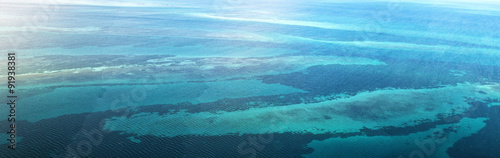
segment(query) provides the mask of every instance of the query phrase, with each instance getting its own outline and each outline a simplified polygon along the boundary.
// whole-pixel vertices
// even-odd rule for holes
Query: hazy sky
[[[160,0],[142,0],[138,1],[130,0],[41,0],[16,0],[16,3],[48,3],[71,4],[83,4],[92,5],[115,6],[160,6],[172,4],[193,3],[195,4],[204,3],[222,2],[229,3],[240,1],[251,2],[253,1],[258,2],[262,0],[200,0],[196,1],[182,0],[166,0],[168,1]],[[462,3],[483,4],[500,4],[500,0],[380,0],[378,1],[397,2],[409,2],[420,3],[443,4],[458,4]],[[373,0],[368,1],[366,0],[355,1],[347,0],[318,0],[324,2],[360,2],[364,1],[369,2],[373,2]],[[0,3],[12,3],[12,0],[0,0]],[[271,2],[274,0],[270,0],[267,2]],[[314,2],[313,0],[309,2]]]

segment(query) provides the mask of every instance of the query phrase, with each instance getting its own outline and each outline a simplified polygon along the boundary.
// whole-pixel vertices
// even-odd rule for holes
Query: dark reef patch
[[[341,138],[364,135],[369,136],[389,136],[406,135],[417,132],[426,131],[439,125],[459,122],[462,117],[482,117],[487,116],[491,118],[487,127],[478,135],[489,135],[490,140],[471,138],[469,139],[484,140],[480,145],[488,145],[496,147],[494,136],[498,136],[498,124],[497,119],[500,113],[500,109],[496,107],[488,114],[482,113],[484,108],[488,109],[486,102],[469,102],[475,105],[468,113],[446,117],[436,121],[423,120],[422,124],[416,126],[402,127],[383,127],[379,129],[363,129],[359,132],[349,133],[328,133],[322,134],[300,133],[276,133],[261,135],[252,134],[238,135],[238,134],[218,136],[180,136],[172,137],[140,136],[118,132],[103,131],[100,127],[103,119],[111,117],[128,115],[130,111],[126,109],[122,109],[117,112],[110,111],[102,112],[67,115],[44,120],[34,123],[23,121],[18,122],[19,128],[19,136],[24,138],[18,144],[17,152],[8,152],[9,148],[0,148],[0,152],[5,153],[7,157],[13,156],[26,157],[34,156],[43,157],[58,157],[57,155],[67,155],[68,147],[76,150],[76,144],[89,139],[84,135],[78,134],[84,131],[96,131],[102,134],[102,141],[93,146],[87,157],[140,157],[146,152],[153,157],[162,157],[166,155],[173,157],[249,157],[253,153],[251,149],[255,150],[258,157],[297,157],[314,151],[306,145],[313,140],[323,140],[336,137]],[[459,142],[451,151],[457,148],[471,150],[467,148],[469,142]],[[127,138],[132,136],[142,141],[138,143],[132,142]],[[498,150],[484,151],[489,154],[497,152]],[[262,141],[261,136],[272,141]],[[1,121],[0,125],[5,125],[7,121]],[[258,144],[249,144],[255,140]],[[328,119],[327,115],[322,118]],[[454,132],[451,128],[449,132]]]
[[[383,60],[388,65],[329,65],[313,66],[308,68],[302,72],[296,72],[285,74],[260,76],[264,83],[277,83],[305,90],[318,95],[345,93],[356,93],[362,91],[372,91],[389,87],[407,89],[435,88],[444,85],[453,85],[466,82],[474,83],[478,82],[483,83],[487,81],[496,81],[500,80],[500,76],[494,74],[500,74],[500,67],[475,64],[442,62],[420,61],[412,60],[408,59],[404,60],[387,58]],[[450,74],[450,70],[460,70],[468,73],[460,77]]]
[[[455,143],[452,147],[447,150],[448,155],[454,158],[477,157],[498,157],[500,154],[500,106],[491,106],[485,113],[490,120],[485,120],[486,126],[477,133],[470,136],[462,139]]]

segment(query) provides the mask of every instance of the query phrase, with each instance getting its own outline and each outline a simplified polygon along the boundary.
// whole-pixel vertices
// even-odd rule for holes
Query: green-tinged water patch
[[[184,102],[197,103],[212,102],[226,98],[240,98],[253,96],[286,94],[291,93],[305,93],[305,91],[277,84],[265,84],[257,80],[229,80],[231,81],[208,82],[196,82],[169,84],[153,85],[121,85],[117,86],[109,85],[78,87],[59,87],[49,92],[31,96],[20,99],[18,105],[31,105],[29,106],[20,106],[16,109],[19,116],[17,119],[26,120],[33,122],[44,119],[69,114],[73,114],[111,110],[127,107],[135,107],[147,105],[162,104],[174,104]],[[9,111],[2,108],[1,114]]]

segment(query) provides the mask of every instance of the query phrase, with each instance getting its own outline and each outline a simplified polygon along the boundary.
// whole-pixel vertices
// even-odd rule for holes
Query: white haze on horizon
[[[0,0],[0,4],[18,3],[19,4],[37,4],[52,3],[72,5],[88,5],[107,6],[140,7],[156,7],[169,6],[173,4],[187,4],[191,3],[196,2],[195,4],[210,4],[217,1],[221,1],[229,3],[234,0],[201,0],[197,1],[175,0],[169,0],[165,1],[153,0],[140,1],[126,0],[86,0],[46,0],[42,1],[38,0],[18,0],[14,2],[10,0]],[[436,4],[437,5],[441,4],[446,5],[464,5],[468,4],[479,5],[500,5],[500,0],[375,0],[379,2],[387,2],[396,3],[400,2],[411,3]],[[344,0],[320,0],[316,1],[308,1],[312,3],[316,2],[333,3],[374,2],[374,0],[363,0],[356,1]],[[283,0],[273,0],[269,1],[263,0],[251,0],[249,1],[245,1],[245,3],[250,3],[269,2],[283,2]]]

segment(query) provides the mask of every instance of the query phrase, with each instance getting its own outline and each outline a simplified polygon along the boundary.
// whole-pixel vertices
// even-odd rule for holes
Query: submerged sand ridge
[[[500,90],[499,85],[487,85],[461,84],[456,86],[447,86],[442,88],[424,89],[403,89],[381,90],[370,92],[364,92],[348,98],[309,104],[299,104],[276,107],[254,108],[246,110],[229,112],[222,111],[214,113],[207,112],[193,113],[180,112],[173,114],[159,115],[155,113],[142,113],[127,117],[115,117],[108,120],[104,126],[105,130],[119,131],[141,135],[151,135],[169,137],[184,135],[210,135],[245,134],[259,134],[269,132],[281,133],[286,132],[298,133],[309,132],[314,134],[344,132],[358,132],[363,128],[369,128],[374,129],[386,126],[408,126],[417,125],[420,120],[437,120],[440,114],[449,115],[462,113],[472,106],[467,103],[466,97],[471,97],[479,99],[500,98]]]
[[[303,70],[310,66],[319,65],[385,65],[385,63],[374,59],[358,57],[318,56],[288,56],[266,57],[210,57],[206,58],[196,57],[177,57],[165,55],[76,55],[59,55],[57,56],[42,56],[24,59],[20,62],[30,62],[31,64],[23,67],[16,75],[23,80],[18,81],[25,86],[22,88],[42,87],[76,85],[109,84],[124,83],[133,84],[146,80],[150,83],[197,81],[220,79],[239,78],[288,73]],[[155,78],[151,82],[149,78]]]

